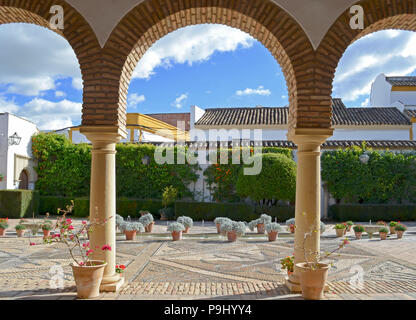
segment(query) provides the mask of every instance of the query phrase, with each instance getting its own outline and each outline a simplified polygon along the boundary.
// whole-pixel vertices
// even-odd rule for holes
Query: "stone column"
[[[321,195],[320,146],[332,133],[332,129],[296,129],[288,134],[288,139],[294,142],[297,146],[297,170],[296,193],[295,220],[296,220],[294,258],[295,264],[300,263],[305,261],[304,254],[304,234],[317,229],[317,232],[313,232],[312,236],[308,237],[305,243],[305,248],[308,259],[316,253],[320,253],[320,221],[321,209],[320,211]],[[296,266],[294,272],[287,281],[287,285],[292,292],[301,292],[299,276]]]
[[[125,132],[121,132],[118,128],[108,127],[82,127],[80,131],[91,141],[92,145],[91,179],[90,202],[90,221],[93,222],[97,218],[100,222],[108,218],[108,222],[102,226],[95,227],[90,235],[90,245],[94,252],[92,258],[95,260],[103,260],[108,263],[104,271],[104,276],[101,284],[100,291],[116,292],[123,285],[124,279],[115,272],[116,258],[116,230],[115,226],[116,204],[116,182],[115,167],[116,143],[126,136]],[[111,251],[101,251],[102,245],[111,245]]]

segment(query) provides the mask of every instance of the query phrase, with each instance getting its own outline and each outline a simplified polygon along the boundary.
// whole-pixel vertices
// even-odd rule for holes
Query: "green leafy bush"
[[[33,213],[36,215],[38,214],[39,206],[39,194],[37,191],[27,190],[0,190],[0,217],[7,217],[16,219],[26,217],[32,217]]]
[[[402,221],[412,221],[416,220],[416,205],[401,205],[379,204],[337,204],[329,207],[329,217],[336,221],[344,221],[348,220],[359,221],[397,220]]]
[[[266,199],[272,200],[285,200],[292,201],[295,199],[296,187],[296,162],[281,154],[266,153],[255,157],[261,157],[262,167],[260,174],[256,175],[244,175],[243,169],[240,171],[236,186],[237,192],[241,197],[250,197],[252,200],[259,201]]]

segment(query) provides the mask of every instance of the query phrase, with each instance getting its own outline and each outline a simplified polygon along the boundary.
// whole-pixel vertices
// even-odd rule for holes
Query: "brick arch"
[[[35,24],[53,31],[65,38],[73,49],[80,65],[81,72],[84,83],[84,86],[97,76],[96,70],[90,67],[96,60],[100,59],[101,48],[95,35],[90,26],[81,15],[66,2],[59,0],[55,1],[45,0],[0,0],[0,24],[11,23],[28,23]],[[51,17],[50,7],[54,5],[61,5],[64,10],[64,30],[54,30],[49,28],[49,21]],[[84,90],[83,95],[83,116],[96,111],[91,111],[95,97],[91,97],[89,93]]]
[[[336,69],[340,60],[348,47],[357,40],[371,33],[383,30],[394,29],[412,31],[416,31],[416,0],[365,0],[365,1],[356,2],[364,8],[364,30],[352,30],[349,25],[351,16],[349,12],[349,8],[339,17],[331,27],[322,41],[317,51],[317,67],[324,76],[324,81],[329,89],[332,93],[332,84]]]
[[[146,0],[132,10],[124,17],[113,31],[104,49],[109,56],[118,55],[117,63],[122,63],[120,67],[119,114],[120,119],[125,119],[127,93],[132,74],[139,60],[150,47],[158,40],[169,33],[185,26],[210,23],[221,24],[240,29],[260,41],[271,53],[279,63],[285,76],[289,94],[291,126],[302,124],[297,113],[297,107],[299,99],[298,81],[304,79],[304,82],[308,82],[309,72],[305,71],[305,67],[314,56],[314,51],[309,40],[303,30],[292,17],[274,3],[268,0],[235,1],[231,0],[196,0],[192,1],[174,0],[165,1],[159,0]],[[307,127],[314,126],[306,123],[309,119],[304,118]],[[309,94],[305,92],[301,94]]]

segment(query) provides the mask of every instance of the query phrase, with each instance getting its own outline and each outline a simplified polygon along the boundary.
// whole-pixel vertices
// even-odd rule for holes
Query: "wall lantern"
[[[145,155],[142,159],[142,161],[141,159],[143,165],[149,165],[150,163],[150,157],[147,155]]]
[[[9,146],[15,145],[19,145],[21,141],[22,138],[18,136],[16,132],[12,135],[13,136],[8,137],[8,140]]]
[[[368,154],[363,154],[359,157],[360,161],[364,164],[367,164],[370,158]]]

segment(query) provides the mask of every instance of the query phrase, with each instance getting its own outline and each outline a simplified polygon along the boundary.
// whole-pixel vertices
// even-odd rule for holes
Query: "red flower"
[[[104,251],[108,251],[106,250],[111,251],[111,246],[107,245],[104,245],[101,249]]]

